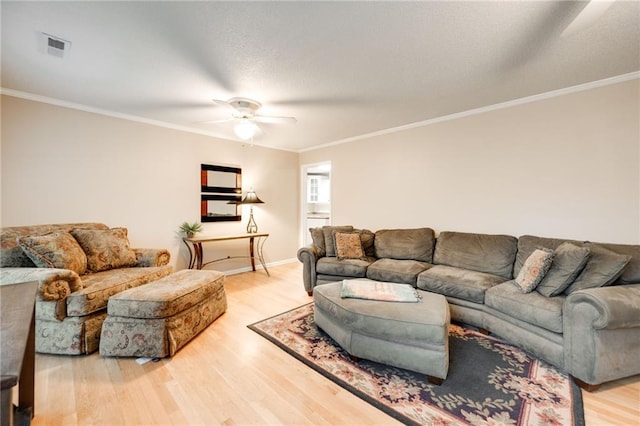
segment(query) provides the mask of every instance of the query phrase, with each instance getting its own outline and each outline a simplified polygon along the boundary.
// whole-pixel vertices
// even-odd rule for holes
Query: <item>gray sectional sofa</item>
[[[525,235],[520,237],[456,232],[441,232],[438,236],[429,228],[370,231],[355,229],[351,226],[328,227],[310,229],[314,244],[298,250],[298,258],[303,264],[304,289],[311,295],[315,286],[356,277],[365,277],[380,281],[408,283],[420,289],[444,295],[448,300],[452,320],[471,325],[495,334],[571,374],[579,385],[588,390],[594,390],[602,383],[640,373],[640,245],[596,243]],[[533,252],[542,249],[553,253],[553,261],[548,264],[548,271],[536,288],[524,293],[519,284],[525,272],[531,272],[527,261]],[[342,234],[357,233],[360,237],[362,256],[345,256],[339,252],[335,238],[336,232]]]

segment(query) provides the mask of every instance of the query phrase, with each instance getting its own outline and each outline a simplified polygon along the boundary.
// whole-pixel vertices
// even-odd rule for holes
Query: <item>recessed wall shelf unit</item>
[[[242,219],[240,206],[242,191],[242,175],[241,168],[205,164],[201,164],[201,222],[239,221]]]

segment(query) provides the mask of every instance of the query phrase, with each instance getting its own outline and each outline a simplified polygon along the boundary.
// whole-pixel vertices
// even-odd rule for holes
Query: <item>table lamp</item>
[[[244,198],[242,199],[241,204],[254,204],[265,203],[261,200],[260,200],[253,189],[250,189],[246,194]],[[258,229],[257,225],[253,217],[253,205],[250,208],[250,216],[248,224],[246,229],[248,233],[257,233]]]

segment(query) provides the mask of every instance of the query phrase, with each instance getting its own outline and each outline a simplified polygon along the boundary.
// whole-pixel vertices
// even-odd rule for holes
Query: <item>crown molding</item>
[[[252,145],[290,152],[302,153],[385,135],[391,134],[466,117],[534,102],[583,91],[620,83],[635,79],[640,79],[640,71],[634,72],[539,94],[447,115],[365,134],[338,140],[313,147],[297,150],[291,150],[266,146],[253,142]],[[161,121],[116,112],[21,91],[0,87],[0,94],[33,101],[126,120],[215,138],[228,141],[246,144],[246,142],[222,137],[214,133]]]
[[[500,103],[451,114],[422,121],[352,137],[347,138],[331,142],[310,148],[299,150],[299,153],[312,151],[329,147],[371,138],[395,133],[439,123],[458,119],[497,110],[539,101],[569,94],[593,89],[636,79],[640,79],[640,71],[630,73],[556,90]]]
[[[57,99],[26,92],[0,87],[0,95],[4,95],[32,101],[43,103],[86,112],[150,125],[195,134],[211,137],[226,141],[247,144],[247,141],[241,141],[234,139],[226,138],[214,133],[185,126],[175,124],[117,112]],[[261,146],[267,148],[292,152],[293,151],[280,148],[276,148],[260,144],[252,141],[251,145]]]

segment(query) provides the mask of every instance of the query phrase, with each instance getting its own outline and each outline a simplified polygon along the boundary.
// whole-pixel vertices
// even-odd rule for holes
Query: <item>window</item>
[[[330,180],[328,175],[324,174],[323,175],[317,174],[309,174],[307,182],[307,201],[310,203],[325,203],[329,202],[330,198]]]

